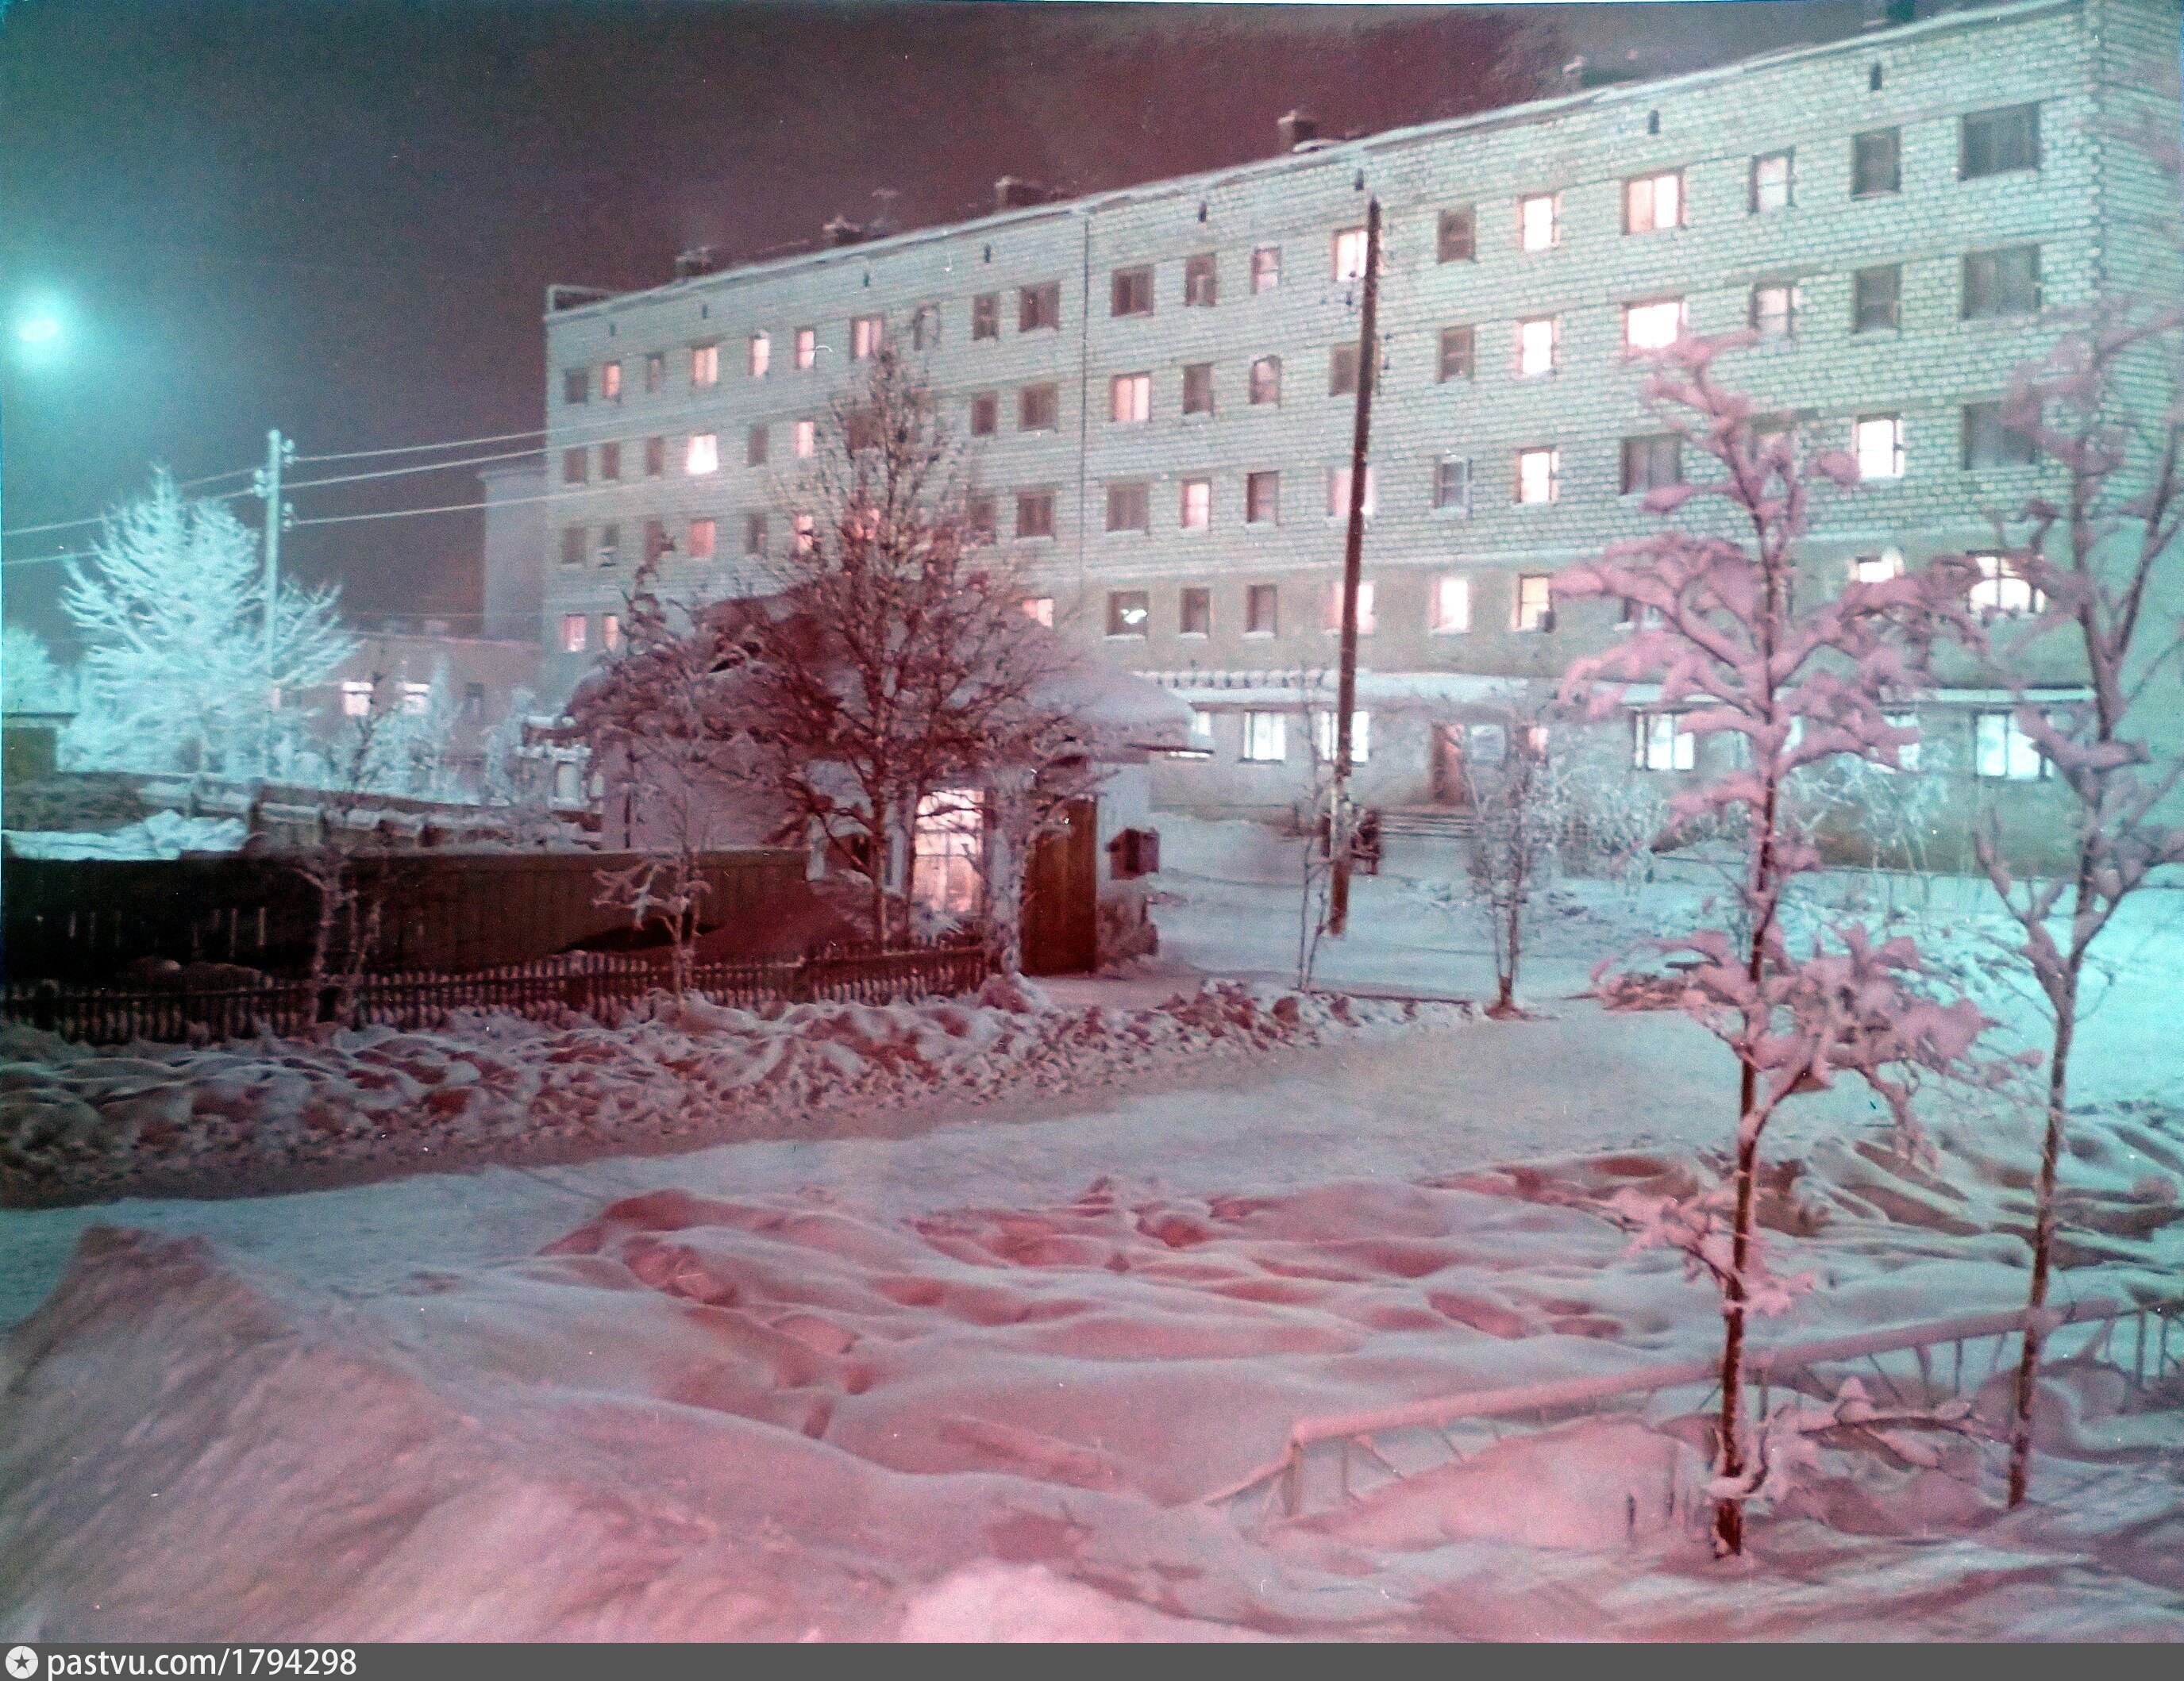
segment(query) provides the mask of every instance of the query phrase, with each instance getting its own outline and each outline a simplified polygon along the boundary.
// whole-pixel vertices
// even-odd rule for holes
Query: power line
[[[523,438],[547,436],[544,429],[533,429],[524,431],[375,449],[299,455],[295,458],[298,462],[318,463],[427,452],[444,448],[452,448],[473,444],[510,442]]]
[[[287,487],[292,491],[458,469],[465,467],[543,454],[543,445],[524,449],[341,476],[328,478],[297,481]],[[301,459],[315,459],[322,458],[298,458]]]

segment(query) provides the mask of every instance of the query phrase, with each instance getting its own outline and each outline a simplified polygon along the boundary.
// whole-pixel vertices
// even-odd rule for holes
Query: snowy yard
[[[443,1044],[302,1047],[278,1072],[231,1065],[207,1165],[280,1179],[242,1144],[254,1115],[288,1116],[288,1139],[350,1141],[363,1185],[229,1201],[144,1200],[0,1214],[0,1323],[39,1310],[10,1339],[0,1442],[0,1634],[1173,1636],[2184,1637],[2184,1425],[2091,1373],[2059,1374],[2031,1508],[2008,1518],[1962,1450],[1925,1469],[1866,1444],[1830,1447],[1802,1490],[1758,1523],[1749,1563],[1717,1567],[1686,1528],[1656,1516],[1699,1472],[1676,1422],[1703,1394],[1664,1394],[1640,1422],[1579,1423],[1479,1452],[1462,1470],[1290,1519],[1199,1502],[1273,1457],[1296,1418],[1707,1353],[1719,1334],[1711,1294],[1585,1206],[1619,1185],[1674,1186],[1724,1131],[1727,1057],[1677,1016],[1612,1014],[1570,998],[1597,956],[1698,889],[1574,890],[1526,987],[1542,1018],[1506,1024],[1360,1005],[1351,1024],[1262,984],[1162,1010],[1189,966],[1276,980],[1292,972],[1295,902],[1283,842],[1228,826],[1167,826],[1167,973],[1056,988],[1060,1007],[838,1015],[827,1034],[700,1015],[632,1027],[645,1071],[632,1078],[600,1030],[504,1029],[501,1073]],[[1944,1167],[1925,1176],[1844,1140],[1867,1106],[1847,1092],[1791,1110],[1769,1150],[1805,1166],[1774,1216],[1780,1266],[1821,1281],[1764,1341],[1897,1325],[2021,1301],[2030,1138],[1987,1114],[1936,1112]],[[2174,1294],[2184,1265],[2184,1127],[2164,1102],[2181,1071],[2163,1013],[2184,966],[2157,922],[2092,1025],[2083,1147],[2066,1166],[2074,1260],[2063,1294]],[[1322,953],[1321,977],[1366,989],[1475,994],[1486,960],[1449,889],[1390,875],[1361,883],[1357,938]],[[577,1130],[529,1166],[418,1172],[388,1149],[468,1116],[488,1156],[530,1111]],[[95,1116],[172,1077],[155,1066],[76,1074],[69,1095]],[[401,1060],[351,1127],[308,1124],[355,1071]],[[738,1108],[753,1067],[783,1067],[763,1102]],[[534,1049],[550,1044],[575,1071],[545,1079]],[[10,1074],[9,1103],[62,1086]]]

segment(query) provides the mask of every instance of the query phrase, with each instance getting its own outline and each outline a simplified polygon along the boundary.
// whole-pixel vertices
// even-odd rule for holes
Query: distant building
[[[336,743],[371,714],[398,710],[422,714],[432,705],[435,681],[444,682],[445,703],[452,711],[450,735],[457,768],[474,788],[482,772],[483,741],[538,685],[538,651],[537,642],[457,635],[444,620],[374,619],[353,627],[362,644],[323,684],[294,691],[288,703],[313,713],[312,732],[320,743]]]
[[[1759,331],[1726,375],[1815,443],[1855,450],[1868,483],[1822,506],[1802,557],[1814,586],[1992,543],[1989,516],[2044,481],[1995,411],[2008,370],[2053,341],[2055,310],[2110,290],[2178,294],[2175,182],[2116,132],[2143,117],[2176,134],[2177,0],[2033,0],[1940,16],[1659,81],[1596,86],[1504,110],[1335,142],[1293,116],[1274,157],[1217,172],[1047,203],[1009,181],[992,216],[866,241],[838,227],[826,248],[611,297],[576,293],[546,315],[548,451],[538,556],[543,688],[557,696],[619,636],[621,590],[647,551],[667,551],[666,587],[695,596],[756,591],[789,537],[775,487],[794,482],[808,426],[884,335],[925,369],[950,424],[976,448],[997,537],[1024,559],[1043,616],[1105,659],[1174,690],[1195,707],[1207,759],[1157,767],[1162,804],[1240,814],[1289,811],[1308,789],[1331,695],[1367,197],[1384,206],[1381,335],[1365,554],[1361,799],[1389,806],[1462,801],[1466,755],[1505,750],[1511,707],[1616,634],[1613,608],[1552,609],[1555,571],[1657,525],[1640,502],[1683,465],[1640,404],[1632,353],[1682,332]],[[1947,743],[1965,804],[2038,810],[2039,757],[2014,750],[2001,673],[1964,665],[1920,715],[1929,740]],[[1630,774],[1672,779],[1694,765],[1690,734],[1639,704],[1620,730]],[[2076,675],[2061,665],[2037,676],[2066,695]],[[2020,608],[1997,579],[1994,610]]]

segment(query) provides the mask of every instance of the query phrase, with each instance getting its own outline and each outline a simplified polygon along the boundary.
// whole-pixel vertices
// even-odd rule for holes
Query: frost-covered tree
[[[2061,491],[2034,498],[2003,523],[2007,544],[1988,588],[2013,590],[2024,615],[2014,632],[1997,622],[1993,650],[2017,675],[2014,726],[2031,741],[2071,801],[2075,817],[2064,867],[2053,876],[2020,877],[1999,824],[1992,819],[1975,839],[1979,859],[2021,932],[2023,954],[2051,1013],[2043,1138],[2036,1189],[2028,1314],[2016,1388],[2008,1502],[2022,1502],[2029,1478],[2031,1407],[2042,1350],[2042,1322],[2053,1264],[2058,1166],[2067,1136],[2070,1070],[2076,1030],[2086,1006],[2087,966],[2120,909],[2162,866],[2184,863],[2184,812],[2179,810],[2184,757],[2173,734],[2156,741],[2146,704],[2157,684],[2175,690],[2184,638],[2184,313],[2106,299],[2081,312],[2049,354],[2013,376],[2003,416],[2062,472]],[[2031,666],[2050,649],[2064,653],[2086,684],[2086,699],[2064,704],[2026,703]]]
[[[1465,844],[1474,906],[1486,932],[1496,970],[1496,997],[1488,1013],[1499,1018],[1518,1014],[1516,995],[1532,899],[1553,866],[1570,820],[1570,787],[1563,766],[1553,752],[1553,733],[1538,710],[1520,714],[1506,731],[1499,758],[1467,753],[1463,770],[1470,797],[1472,827]]]
[[[44,640],[26,626],[9,623],[0,635],[0,708],[11,713],[59,710],[69,704],[70,685],[68,677],[53,660]]]
[[[61,603],[86,646],[83,666],[90,694],[108,715],[114,752],[127,741],[154,744],[172,760],[165,768],[213,772],[257,765],[263,754],[273,693],[322,683],[357,645],[337,621],[337,590],[283,585],[278,593],[269,659],[265,582],[256,537],[221,503],[187,501],[164,468],[155,471],[150,494],[106,519],[86,566],[70,561]]]
[[[1661,353],[1643,388],[1647,407],[1713,470],[1708,479],[1650,492],[1648,509],[1670,516],[1696,497],[1721,516],[1612,545],[1599,561],[1566,571],[1556,586],[1563,599],[1619,599],[1637,610],[1632,630],[1608,653],[1574,663],[1563,688],[1600,720],[1618,715],[1629,683],[1658,683],[1655,708],[1673,712],[1711,754],[1671,807],[1674,818],[1725,822],[1742,844],[1740,935],[1705,928],[1665,944],[1683,963],[1680,1005],[1735,1055],[1740,1077],[1730,1178],[1690,1200],[1623,1207],[1647,1242],[1673,1244],[1719,1289],[1724,1322],[1714,1497],[1718,1551],[1742,1550],[1744,1502],[1764,1484],[1766,1466],[1748,1441],[1742,1383],[1748,1316],[1784,1311],[1801,1283],[1772,1274],[1761,1251],[1754,1217],[1761,1147],[1769,1124],[1786,1102],[1853,1076],[1881,1099],[1907,1141],[1917,1137],[1910,1099],[1923,1071],[1974,1076],[1973,1048],[1988,1023],[1970,1003],[1922,996],[1920,958],[1908,938],[1875,944],[1856,921],[1824,930],[1806,950],[1793,949],[1782,927],[1786,895],[1820,858],[1786,810],[1789,781],[1803,769],[1842,754],[1894,763],[1917,732],[1890,723],[1937,634],[1964,627],[1962,569],[1944,564],[1882,582],[1853,582],[1833,596],[1794,599],[1795,557],[1814,484],[1855,485],[1855,464],[1840,454],[1804,454],[1791,436],[1757,437],[1750,403],[1717,382],[1714,361],[1751,337],[1686,340]]]

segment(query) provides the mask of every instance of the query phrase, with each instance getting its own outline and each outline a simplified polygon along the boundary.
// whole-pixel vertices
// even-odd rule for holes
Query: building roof
[[[1818,58],[1870,52],[1874,47],[2012,22],[2043,14],[2078,9],[2084,0],[2018,0],[2018,3],[1958,11],[1829,42],[1780,48],[1719,66],[1657,78],[1612,84],[1459,117],[1409,125],[1188,175],[1167,178],[816,250],[760,260],[543,313],[548,323],[609,314],[638,303],[705,293],[805,268],[856,262],[968,233],[1091,214],[1140,200],[1189,194],[1284,171],[1346,164],[1458,135],[1491,133],[1591,109],[1636,103]]]

